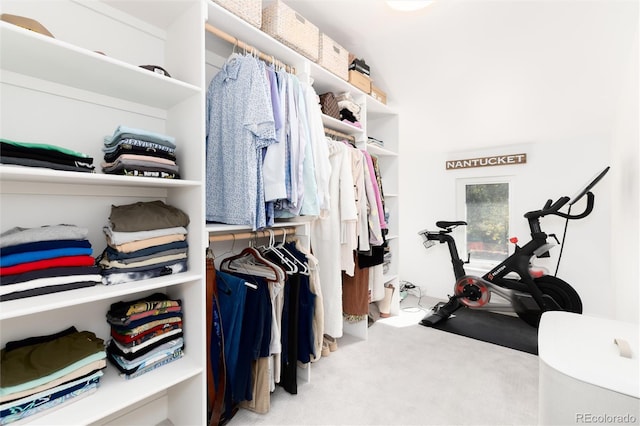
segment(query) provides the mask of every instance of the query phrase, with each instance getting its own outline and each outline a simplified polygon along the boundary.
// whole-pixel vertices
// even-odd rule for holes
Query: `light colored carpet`
[[[363,341],[346,335],[340,339],[338,351],[312,364],[310,383],[298,383],[298,395],[291,395],[278,386],[271,396],[271,408],[268,414],[257,414],[242,408],[230,422],[230,426],[243,425],[536,425],[538,416],[538,360],[537,356],[418,325],[426,311],[415,309],[418,300],[410,295],[402,303],[403,311],[399,316],[377,321],[369,330],[368,340]],[[430,307],[438,301],[422,298],[421,306]]]

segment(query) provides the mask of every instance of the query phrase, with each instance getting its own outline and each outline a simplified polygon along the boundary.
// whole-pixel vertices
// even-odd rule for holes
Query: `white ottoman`
[[[543,313],[538,332],[539,371],[539,425],[610,424],[640,424],[640,349],[638,324],[624,322],[565,312],[552,311]],[[631,355],[624,354],[626,341]]]

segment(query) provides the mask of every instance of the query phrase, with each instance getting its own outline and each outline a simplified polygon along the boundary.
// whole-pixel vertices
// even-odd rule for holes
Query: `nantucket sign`
[[[526,163],[526,156],[525,152],[520,154],[500,155],[495,156],[457,160],[450,160],[446,161],[446,170],[481,167],[484,167],[506,165],[522,164]]]

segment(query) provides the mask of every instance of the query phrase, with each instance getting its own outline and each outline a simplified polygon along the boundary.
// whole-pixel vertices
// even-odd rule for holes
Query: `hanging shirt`
[[[332,206],[328,215],[312,222],[311,229],[311,236],[312,250],[318,260],[320,284],[323,297],[324,325],[324,333],[337,338],[342,337],[343,333],[342,290],[342,277],[341,270],[350,266],[344,264],[341,258],[341,246],[345,236],[345,226],[351,221],[355,222],[357,218],[357,212],[353,192],[353,182],[350,159],[347,152],[347,146],[343,143],[327,139],[332,171],[330,178],[329,186]],[[351,261],[353,269],[353,257]]]
[[[275,71],[271,68],[267,68],[267,72],[269,77],[270,89],[275,123],[276,137],[276,142],[267,147],[263,163],[265,201],[269,202],[286,198],[287,195],[285,183],[285,169],[286,151],[287,147],[286,140],[285,116],[286,110],[286,79],[278,79]]]
[[[364,180],[366,200],[367,200],[369,237],[369,241],[371,245],[382,245],[384,241],[381,228],[376,196],[374,189],[374,185],[370,177],[369,166],[366,160],[368,155],[363,150],[363,155],[365,159],[364,170],[365,176]]]
[[[375,169],[371,155],[367,151],[362,151],[365,155],[369,172],[370,174],[370,179],[373,186],[373,191],[375,195],[376,207],[378,211],[378,215],[381,229],[387,229],[387,225],[385,219],[384,211],[382,203],[382,197],[380,191],[380,187],[378,184],[378,180],[375,171]]]
[[[266,226],[265,202],[262,181],[262,150],[274,142],[276,137],[271,98],[265,73],[254,57],[233,54],[226,62],[210,83],[207,93],[206,180],[206,221],[252,226],[254,230]]]
[[[314,172],[316,184],[316,197],[318,205],[318,215],[322,216],[326,216],[330,207],[329,182],[331,171],[331,164],[329,158],[328,146],[325,138],[324,129],[324,125],[322,121],[322,114],[318,95],[310,84],[301,84],[304,94],[306,105],[309,133],[309,139],[311,147],[311,155],[313,156]]]
[[[316,133],[312,135],[309,124],[309,118],[308,103],[306,97],[306,92],[302,83],[298,81],[292,88],[298,93],[294,98],[297,100],[298,116],[299,152],[297,163],[292,169],[296,171],[298,192],[295,203],[286,208],[277,212],[277,216],[281,218],[287,218],[300,215],[311,216],[318,216],[320,213],[319,201],[317,196],[318,190],[316,179],[315,164],[313,144],[321,143],[326,144],[324,140],[324,134],[319,141]],[[312,114],[316,111],[312,110]]]

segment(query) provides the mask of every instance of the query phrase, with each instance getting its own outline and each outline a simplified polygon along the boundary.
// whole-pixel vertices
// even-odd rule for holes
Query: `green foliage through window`
[[[467,236],[467,249],[471,254],[471,259],[490,260],[503,260],[508,256],[509,194],[509,183],[493,183],[489,184],[466,184],[465,197],[467,216],[466,220],[468,224],[466,228]]]

